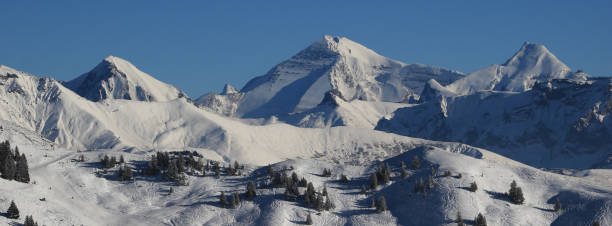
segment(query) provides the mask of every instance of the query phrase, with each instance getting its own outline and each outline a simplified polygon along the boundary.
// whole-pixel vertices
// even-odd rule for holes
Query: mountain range
[[[325,36],[292,57],[271,68],[266,74],[253,78],[238,90],[227,83],[221,93],[206,93],[193,100],[178,88],[158,80],[120,57],[108,56],[91,70],[69,81],[40,77],[5,66],[0,66],[0,137],[9,140],[29,155],[38,187],[0,180],[1,186],[31,191],[23,197],[7,191],[0,195],[0,205],[9,197],[24,203],[36,203],[42,194],[52,198],[44,204],[27,204],[52,225],[115,225],[119,224],[150,225],[246,224],[269,225],[290,225],[305,217],[302,207],[277,199],[276,189],[265,189],[259,201],[244,205],[235,211],[213,205],[220,191],[237,192],[251,178],[258,179],[266,165],[279,169],[288,167],[331,192],[338,205],[336,211],[320,213],[318,224],[377,225],[452,225],[458,209],[470,216],[484,211],[492,225],[584,225],[592,219],[612,224],[612,141],[612,125],[608,119],[612,108],[612,79],[595,77],[569,68],[543,45],[526,43],[503,64],[490,66],[467,74],[454,70],[414,63],[408,64],[388,58],[344,37]],[[236,160],[246,165],[244,177],[222,179],[190,177],[191,185],[172,196],[159,196],[167,186],[145,180],[126,185],[94,176],[92,164],[104,154],[124,155],[135,168],[157,151],[188,151],[227,165]],[[381,164],[391,164],[394,172],[399,170],[400,162],[409,162],[421,158],[427,166],[410,171],[404,179],[395,173],[393,181],[371,195],[359,196],[360,187]],[[461,174],[454,177],[435,176],[438,189],[418,197],[411,192],[413,184],[429,174],[429,168]],[[509,205],[500,195],[513,179],[530,191],[525,205]],[[366,211],[369,201],[386,195],[391,212],[377,215]],[[330,178],[319,178],[319,172],[329,167],[351,178],[349,185],[339,184],[340,173]],[[547,210],[559,196],[566,201],[568,211],[558,213]],[[477,182],[481,193],[472,193],[466,188],[470,182]],[[78,154],[92,161],[80,165],[72,161]],[[46,187],[70,191],[65,194],[51,194]],[[389,198],[398,195],[414,201],[408,202]],[[114,220],[105,222],[109,216],[119,216]],[[73,210],[68,206],[78,206],[81,210]]]

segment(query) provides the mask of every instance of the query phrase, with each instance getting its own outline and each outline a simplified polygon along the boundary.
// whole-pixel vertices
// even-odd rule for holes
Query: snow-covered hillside
[[[437,140],[461,142],[489,149],[519,161],[539,167],[582,168],[611,168],[612,131],[612,124],[610,124],[610,111],[612,104],[611,80],[602,78],[587,81],[559,80],[537,83],[530,91],[519,93],[509,92],[483,91],[470,95],[444,98],[439,101],[431,101],[421,105],[399,109],[391,119],[382,119],[375,128],[408,136]]]
[[[0,217],[0,224],[22,223],[25,215],[32,215],[39,224],[56,225],[302,225],[310,212],[315,225],[453,225],[459,211],[468,224],[478,212],[485,215],[490,225],[589,225],[596,220],[605,225],[612,223],[612,186],[602,180],[578,176],[566,176],[539,170],[513,161],[488,151],[459,144],[435,142],[416,143],[406,146],[388,147],[383,151],[389,155],[380,155],[370,149],[343,150],[339,149],[323,152],[311,159],[291,159],[271,165],[276,171],[286,168],[314,184],[319,191],[325,187],[336,208],[320,212],[305,207],[302,198],[292,202],[283,198],[284,188],[267,188],[266,167],[246,166],[244,176],[222,176],[218,180],[209,171],[205,177],[194,175],[188,177],[189,186],[178,186],[136,173],[135,181],[120,182],[116,179],[115,168],[104,174],[98,162],[102,155],[124,156],[129,166],[138,169],[149,156],[144,154],[98,150],[79,153],[71,150],[56,148],[36,134],[5,121],[0,121],[0,139],[7,139],[28,156],[32,183],[27,184],[0,179],[0,208],[6,209],[13,199],[21,211],[21,218],[16,220]],[[245,198],[237,208],[222,207],[219,203],[219,194],[244,193],[247,181],[257,181],[257,197],[252,201]],[[368,191],[366,196],[361,194],[360,187],[368,184],[368,178],[381,163],[390,164],[393,173],[389,184],[380,185],[376,191]],[[525,204],[515,205],[499,194],[508,191],[511,180],[515,180],[525,193]],[[437,172],[433,179],[433,186],[426,194],[414,192],[415,183],[431,174],[431,165]],[[415,155],[421,160],[422,166],[417,169],[408,169],[406,178],[400,177],[400,160],[410,165]],[[370,205],[370,200],[385,196],[389,210],[379,214]],[[552,211],[555,198],[561,199],[564,208],[558,212]],[[472,181],[478,184],[477,192],[470,192],[467,188]],[[331,169],[332,177],[321,177],[324,168]],[[611,177],[609,170],[589,177]],[[349,178],[348,184],[340,181],[341,173]],[[343,160],[351,159],[355,162],[339,161],[335,156],[343,156]],[[442,176],[447,169],[453,176]],[[85,156],[85,162],[79,162],[80,155]],[[370,136],[364,133],[356,136],[363,138]]]
[[[121,99],[145,101],[167,101],[186,96],[183,92],[172,86],[162,82],[141,71],[129,62],[123,59],[113,56],[108,56],[92,70],[70,81],[64,83],[65,86],[87,99],[94,101],[98,101],[108,99]]]

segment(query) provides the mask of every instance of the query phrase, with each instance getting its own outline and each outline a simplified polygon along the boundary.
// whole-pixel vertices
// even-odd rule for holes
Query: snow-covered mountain
[[[65,83],[0,66],[0,141],[9,140],[28,157],[32,181],[28,184],[0,179],[0,209],[6,209],[11,200],[15,200],[23,215],[32,215],[42,224],[53,225],[301,225],[310,212],[316,225],[453,225],[458,211],[469,224],[477,213],[484,213],[490,225],[589,225],[596,220],[605,225],[612,223],[612,143],[610,117],[612,106],[612,79],[587,79],[585,74],[572,72],[542,46],[527,44],[512,58],[493,73],[471,74],[465,77],[459,72],[416,64],[408,65],[389,59],[345,38],[326,36],[290,59],[278,65],[265,75],[252,79],[240,92],[227,84],[220,94],[209,93],[192,102],[176,88],[158,81],[121,59],[109,57],[89,73]],[[235,160],[246,165],[242,175],[202,176],[192,172],[185,176],[189,185],[182,186],[140,173],[154,151],[185,151],[228,165]],[[313,183],[318,191],[325,187],[336,206],[334,210],[319,212],[305,207],[303,200],[284,200],[282,193],[287,189],[270,187],[266,171],[268,163],[277,170],[286,168]],[[103,155],[124,156],[128,166],[137,172],[133,181],[117,181],[117,168],[101,169],[99,161]],[[243,193],[247,181],[256,181],[257,197],[233,209],[219,205],[219,194]],[[391,181],[362,196],[360,188],[381,163],[392,165]],[[525,204],[515,205],[503,195],[515,179],[524,190]],[[410,164],[415,156],[422,160],[422,168],[408,169],[403,179],[400,173],[400,161]],[[379,214],[369,205],[377,197],[386,197],[389,210]],[[431,175],[432,184],[426,194],[414,192],[416,182]],[[0,224],[19,224],[24,219],[12,220],[2,215]],[[558,197],[565,207],[556,213],[552,207]],[[324,168],[333,170],[331,178],[320,175]],[[466,188],[475,181],[479,189],[472,193]],[[341,183],[341,174],[350,178],[348,183]],[[537,169],[540,167],[558,167],[564,169]],[[442,176],[448,169],[454,176]]]
[[[586,168],[599,167],[612,168],[612,155],[610,151],[612,147],[612,125],[609,119],[612,107],[612,81],[608,79],[593,79],[586,81],[560,79],[537,83],[530,91],[518,93],[514,92],[483,91],[470,95],[443,98],[437,101],[431,101],[421,105],[399,109],[391,119],[382,119],[375,128],[408,136],[428,139],[460,142],[488,149],[533,166],[544,167],[577,168]]]
[[[230,85],[226,83],[222,92],[218,94],[211,92],[203,95],[194,101],[194,104],[199,107],[202,107],[227,116],[233,117],[236,112],[238,105],[244,96],[244,93],[239,92],[239,91]]]
[[[417,64],[407,64],[384,57],[365,47],[344,37],[325,36],[294,56],[271,69],[268,73],[250,80],[242,89],[243,96],[238,100],[227,98],[233,104],[223,104],[229,108],[219,111],[224,113],[232,111],[233,106],[238,105],[235,115],[241,117],[264,117],[301,112],[315,108],[321,103],[326,93],[333,90],[339,96],[347,101],[357,100],[395,102],[407,101],[412,96],[418,97],[426,81],[433,78],[445,85],[463,77],[462,73],[445,69]],[[201,99],[213,104],[199,103],[216,106],[217,102],[226,102],[204,95]]]
[[[113,56],[108,56],[92,70],[70,81],[64,83],[65,86],[83,97],[92,101],[98,101],[108,99],[120,99],[144,101],[167,101],[186,96],[183,92],[171,85],[164,83],[141,71],[129,62],[123,59]]]
[[[547,81],[553,79],[566,79],[584,80],[589,76],[582,72],[574,72],[554,55],[543,45],[526,42],[515,54],[502,65],[492,65],[477,71],[471,73],[464,77],[444,87],[442,90],[440,86],[430,86],[437,89],[428,90],[427,94],[420,102],[424,102],[432,97],[432,91],[437,90],[442,96],[457,95],[464,95],[473,93],[483,90],[491,90],[521,92],[529,90],[533,87],[536,82]]]

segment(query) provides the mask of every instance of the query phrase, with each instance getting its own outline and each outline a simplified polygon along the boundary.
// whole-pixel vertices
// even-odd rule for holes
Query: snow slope
[[[392,118],[381,120],[375,129],[393,132],[408,136],[437,140],[461,142],[488,149],[533,166],[563,168],[611,168],[610,160],[612,156],[610,151],[612,126],[609,119],[612,100],[612,94],[610,90],[612,80],[605,78],[586,81],[566,80],[556,80],[538,83],[530,91],[519,93],[509,92],[483,91],[470,95],[444,98],[421,105],[398,109]]]
[[[301,112],[314,108],[323,100],[325,93],[333,90],[346,101],[359,100],[394,102],[401,102],[406,100],[411,96],[418,96],[425,82],[433,78],[444,84],[449,84],[464,75],[459,72],[417,64],[408,65],[382,56],[367,48],[346,38],[340,37],[326,36],[294,56],[274,67],[266,74],[252,79],[241,90],[244,96],[240,98],[228,98],[233,104],[223,104],[226,108],[222,113],[233,112],[233,107],[237,105],[234,115],[241,117],[268,117],[272,115],[278,115]],[[201,97],[206,101],[210,97]]]
[[[123,59],[113,56],[108,56],[92,70],[70,81],[64,83],[65,86],[87,99],[94,101],[98,101],[108,99],[121,99],[145,101],[167,101],[186,96],[183,92],[172,86],[162,82],[141,71],[129,62]]]
[[[25,215],[32,215],[41,224],[52,225],[302,225],[308,213],[312,214],[314,225],[452,225],[458,210],[468,222],[479,212],[485,215],[490,225],[589,225],[596,219],[603,225],[612,224],[612,185],[594,178],[610,177],[610,170],[603,170],[588,177],[559,175],[527,166],[490,152],[460,144],[411,140],[417,142],[410,145],[385,148],[383,156],[364,145],[361,149],[349,150],[336,149],[323,152],[312,159],[292,159],[271,165],[278,171],[286,166],[315,185],[316,190],[326,187],[336,208],[331,211],[317,212],[304,207],[301,201],[285,201],[282,195],[284,188],[262,188],[267,178],[256,175],[265,174],[266,168],[247,165],[244,176],[222,176],[220,180],[210,176],[188,176],[189,185],[176,187],[166,182],[137,174],[135,182],[121,182],[116,179],[114,168],[108,174],[98,177],[102,171],[98,167],[99,158],[106,153],[112,156],[123,155],[130,166],[136,168],[149,157],[141,153],[128,153],[109,150],[98,150],[79,153],[55,147],[38,135],[7,121],[1,121],[0,139],[8,139],[28,156],[31,177],[34,182],[27,184],[0,179],[0,208],[6,209],[13,199],[21,211],[21,218],[15,221],[0,216],[0,224],[22,223]],[[237,209],[224,208],[218,205],[219,193],[244,192],[245,183],[252,179],[258,183],[258,196],[252,201],[245,200]],[[391,184],[379,186],[376,192],[369,192],[367,196],[360,194],[360,187],[379,164],[378,159],[390,165],[393,172]],[[439,172],[434,178],[435,187],[425,197],[420,193],[413,193],[414,182],[430,174],[430,164]],[[512,180],[516,180],[525,193],[525,205],[512,204],[497,193],[507,191]],[[407,179],[399,178],[399,161],[409,163],[415,155],[421,159],[423,167],[415,170],[409,169]],[[390,211],[379,213],[369,207],[370,200],[381,196],[386,198]],[[554,199],[561,198],[564,209],[559,212],[552,211]],[[474,193],[467,191],[468,184],[475,181],[480,189]],[[323,168],[332,169],[333,177],[320,177]],[[339,183],[340,173],[351,178],[348,184]],[[86,157],[86,162],[75,161],[81,153]],[[446,170],[452,171],[453,177],[440,176]],[[358,135],[363,138],[370,135],[365,133]],[[459,173],[463,174],[461,178],[454,177]],[[170,186],[175,190],[169,195]]]

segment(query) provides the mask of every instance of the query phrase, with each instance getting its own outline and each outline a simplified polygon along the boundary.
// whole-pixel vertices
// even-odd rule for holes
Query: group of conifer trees
[[[28,165],[26,156],[22,152],[21,155],[17,146],[14,150],[11,149],[9,141],[5,141],[0,143],[0,173],[2,178],[9,180],[14,180],[25,183],[29,183],[30,179]]]
[[[20,215],[20,212],[16,205],[14,201],[11,201],[11,203],[7,211],[6,212],[6,217],[10,219],[19,219]],[[33,217],[30,215],[28,216],[26,216],[24,221],[23,226],[38,226],[38,223],[34,221]]]
[[[134,173],[131,167],[127,165],[123,156],[121,155],[118,162],[116,157],[114,156],[110,157],[106,154],[102,159],[100,163],[105,170],[108,169],[113,168],[118,165],[119,165],[119,169],[117,171],[117,175],[120,181],[127,181],[135,179],[134,178]]]
[[[313,184],[302,177],[301,178],[294,172],[292,173],[290,178],[287,174],[288,168],[284,167],[282,170],[276,171],[270,166],[268,166],[268,175],[270,179],[270,186],[275,187],[280,187],[285,188],[284,196],[286,200],[294,201],[303,200],[305,206],[319,211],[335,209],[335,206],[330,198],[325,185],[321,191],[316,191]],[[322,176],[326,177],[330,177],[332,173],[330,169],[324,169]],[[303,194],[300,194],[298,187],[307,187]]]

